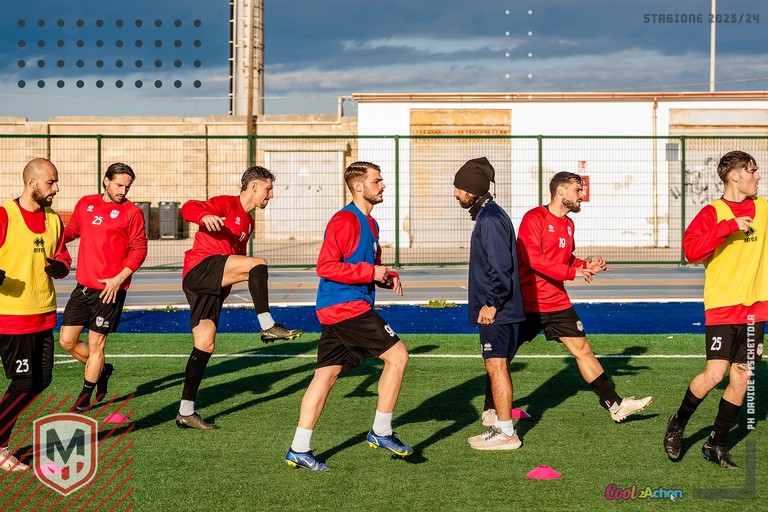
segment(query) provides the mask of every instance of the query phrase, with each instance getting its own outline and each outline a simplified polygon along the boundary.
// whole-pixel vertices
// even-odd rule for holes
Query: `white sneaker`
[[[483,412],[481,417],[482,419],[482,424],[485,426],[494,426],[497,417],[495,409],[489,409],[484,411]]]
[[[648,396],[639,400],[632,397],[623,398],[621,404],[614,409],[610,410],[610,413],[613,420],[618,423],[624,420],[630,415],[643,410],[646,407],[652,403],[652,396]]]
[[[482,433],[481,434],[469,437],[467,440],[470,445],[483,440],[486,437],[491,434],[493,430],[493,426],[492,425]]]
[[[513,450],[518,448],[523,444],[516,433],[511,436],[506,435],[496,426],[490,428],[483,437],[479,440],[470,444],[473,449],[480,450]]]
[[[0,469],[10,472],[15,471],[24,471],[30,468],[29,466],[21,462],[12,454],[10,453],[9,448],[5,447],[0,449]]]

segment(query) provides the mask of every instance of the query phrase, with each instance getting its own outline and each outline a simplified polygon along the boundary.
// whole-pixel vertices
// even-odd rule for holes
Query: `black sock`
[[[77,406],[82,407],[87,407],[90,403],[91,397],[96,385],[96,382],[91,382],[86,379],[84,379],[83,387],[78,397],[77,402]]]
[[[704,398],[699,398],[693,394],[689,387],[686,391],[686,393],[680,407],[675,415],[675,420],[679,426],[685,428],[690,418],[700,404],[703,402]]]
[[[269,312],[268,279],[268,267],[265,265],[257,265],[251,269],[249,273],[248,286],[251,297],[257,314]]]
[[[608,378],[604,372],[589,383],[595,392],[606,405],[609,409],[614,405],[621,405],[622,399],[616,392],[613,382]]]
[[[0,401],[0,447],[6,447],[9,440],[13,429],[18,418],[35,396],[31,393],[21,393],[14,391],[7,391]]]
[[[710,444],[715,445],[726,445],[727,437],[730,430],[736,423],[741,406],[733,404],[722,398],[720,399],[718,411],[712,431],[710,435]]]
[[[182,400],[195,401],[196,396],[205,372],[209,360],[212,354],[200,350],[194,347],[187,363],[185,371],[185,378],[182,396]]]
[[[493,399],[491,382],[490,377],[486,372],[485,379],[485,396],[483,410],[484,411],[490,410],[495,408],[494,399]]]

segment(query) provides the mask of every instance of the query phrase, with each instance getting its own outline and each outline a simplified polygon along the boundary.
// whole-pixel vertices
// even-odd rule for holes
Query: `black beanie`
[[[454,186],[459,189],[463,190],[477,196],[481,196],[488,192],[490,187],[490,182],[494,182],[495,173],[494,169],[485,156],[467,161],[457,172],[454,179]]]

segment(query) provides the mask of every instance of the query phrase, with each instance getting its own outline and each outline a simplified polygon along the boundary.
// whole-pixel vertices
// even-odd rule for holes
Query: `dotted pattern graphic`
[[[39,70],[49,69],[54,74],[56,69],[74,68],[90,75],[102,70],[114,77],[116,69],[132,75],[143,70],[181,69],[187,67],[202,68],[202,60],[193,55],[190,60],[189,52],[185,50],[186,60],[177,58],[165,59],[157,58],[157,53],[163,49],[202,48],[202,42],[195,33],[189,38],[190,32],[203,27],[200,19],[185,22],[180,19],[129,20],[119,19],[110,20],[98,19],[87,22],[82,19],[58,19],[54,20],[31,20],[19,19],[17,23],[22,35],[18,41],[19,57],[17,65],[21,79],[16,83],[19,88],[36,87],[40,89],[54,86],[60,89],[70,86],[81,88],[87,86],[83,80],[74,78],[64,79],[53,77],[35,79],[23,75],[40,75]],[[130,81],[104,78],[94,78],[93,85],[99,89],[110,86],[120,89],[131,85],[137,89],[148,87],[160,88],[167,87],[181,88],[185,85],[182,80],[177,79],[164,82],[158,79],[147,78]],[[199,79],[186,84],[196,88],[203,87]],[[64,51],[68,51],[67,55],[80,54],[76,57],[61,58]],[[94,47],[104,51],[93,52]]]
[[[532,30],[528,30],[527,35],[531,42],[534,35],[534,33]],[[534,54],[530,49],[527,53],[527,57],[531,60],[534,56]],[[510,58],[511,54],[511,50],[507,50],[504,54],[505,58]],[[526,11],[528,16],[533,16],[534,12],[530,9]],[[528,73],[527,76],[528,79],[532,79],[534,75],[532,73]],[[509,16],[511,13],[510,9],[505,10],[505,15]],[[511,77],[511,73],[506,73],[504,78],[508,79]],[[510,37],[511,33],[510,31],[505,31],[505,36]],[[529,48],[533,44],[529,43]]]

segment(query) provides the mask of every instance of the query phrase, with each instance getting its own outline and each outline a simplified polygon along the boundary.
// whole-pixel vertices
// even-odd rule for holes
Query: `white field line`
[[[571,302],[575,304],[614,304],[647,303],[661,304],[668,303],[703,303],[703,298],[676,298],[672,297],[658,298],[629,298],[625,299],[619,298],[597,299],[572,299]],[[178,310],[188,310],[189,306],[186,302],[177,304],[159,305],[132,305],[124,306],[123,310],[136,311],[155,311]],[[409,301],[381,300],[376,302],[376,306],[409,305],[417,306],[428,305],[432,300],[415,300]],[[284,307],[315,306],[315,301],[297,301],[295,302],[282,302],[270,303],[270,307]],[[241,304],[224,304],[223,308],[252,308],[248,297],[237,296],[245,301]],[[448,300],[448,302],[462,305],[467,304],[467,300]],[[65,310],[62,306],[56,309],[60,314]]]
[[[643,359],[703,359],[705,355],[681,354],[672,354],[668,355],[654,354],[627,355],[623,354],[609,354],[605,355],[597,355],[597,359],[628,359],[632,358]],[[285,359],[295,358],[316,359],[317,354],[214,354],[212,358],[252,358]],[[190,354],[108,354],[108,358],[113,359],[170,358],[188,358]],[[411,354],[410,358],[441,359],[480,359],[481,355],[457,354]],[[514,359],[569,359],[574,357],[570,355],[543,354],[539,355],[517,355]],[[68,358],[65,360],[57,361],[56,364],[66,364],[76,362],[75,358],[71,359],[69,355],[56,354],[55,358]]]

